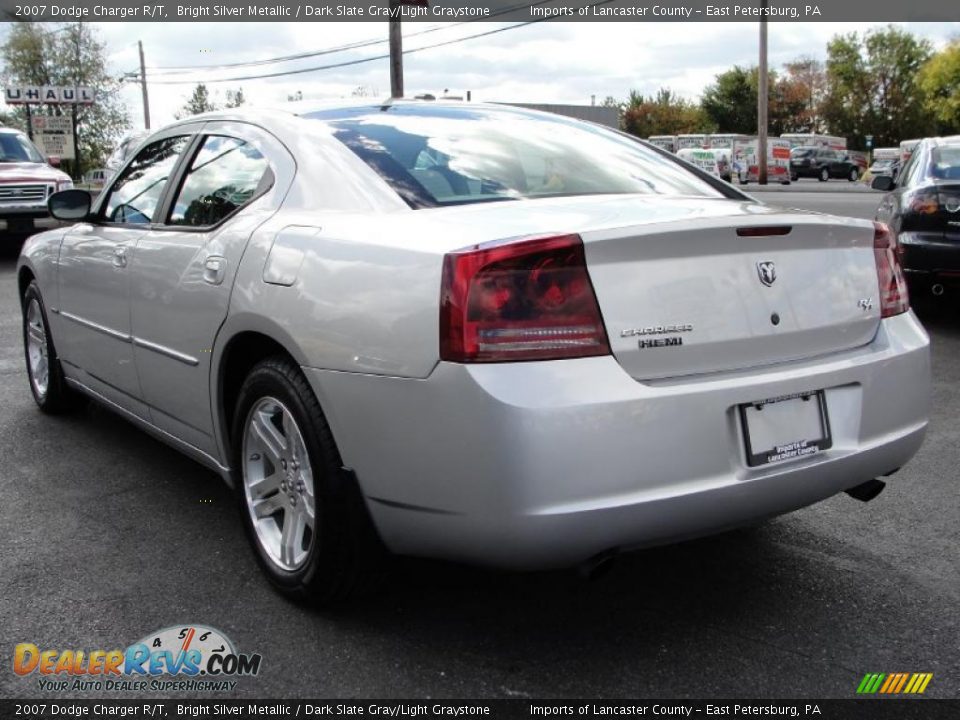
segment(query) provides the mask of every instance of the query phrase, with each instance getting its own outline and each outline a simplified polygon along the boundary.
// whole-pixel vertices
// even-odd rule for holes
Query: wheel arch
[[[18,297],[22,304],[25,293],[31,282],[32,282],[36,279],[36,275],[31,267],[23,263],[19,268],[17,273],[18,291]]]
[[[227,467],[232,467],[233,447],[230,432],[233,415],[241,386],[249,371],[259,362],[269,357],[284,356],[301,367],[305,364],[303,353],[282,328],[260,318],[230,319],[219,332],[211,364],[211,405],[218,443],[223,463]]]

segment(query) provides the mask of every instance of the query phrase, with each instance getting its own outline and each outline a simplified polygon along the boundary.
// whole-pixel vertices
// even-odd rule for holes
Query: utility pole
[[[402,37],[401,22],[399,18],[399,10],[401,6],[401,0],[390,0],[389,7],[390,11],[389,30],[390,65],[391,98],[402,98],[404,93],[402,47]]]
[[[140,65],[140,79],[142,94],[144,121],[145,130],[149,130],[151,126],[150,120],[149,105],[147,82],[145,68],[144,54],[142,41],[138,41]]]
[[[767,153],[768,135],[768,106],[769,100],[767,47],[768,43],[768,32],[766,15],[761,15],[760,28],[758,95],[757,117],[758,121],[758,183],[765,186],[768,181]],[[761,7],[763,13],[768,5],[768,0],[763,0]]]
[[[389,0],[389,7],[390,12],[389,29],[391,98],[402,98],[404,94],[402,34],[400,15],[402,5],[423,8],[429,7],[429,0]],[[422,10],[423,14],[426,14],[426,10]]]
[[[73,167],[75,168],[74,173],[78,182],[80,181],[82,176],[81,169],[81,158],[80,145],[78,135],[78,115],[80,108],[79,103],[74,103],[72,110],[72,128],[74,144],[74,156]],[[78,22],[77,25],[75,53],[76,53],[76,72],[75,79],[77,88],[83,84],[81,61],[82,22]]]

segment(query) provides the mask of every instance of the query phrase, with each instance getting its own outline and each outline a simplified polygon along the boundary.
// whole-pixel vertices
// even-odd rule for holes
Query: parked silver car
[[[189,118],[152,135],[95,201],[78,189],[57,194],[49,201],[54,214],[76,224],[30,238],[18,266],[30,387],[41,410],[60,411],[76,392],[91,396],[222,475],[234,487],[256,555],[272,582],[289,593],[329,600],[354,592],[378,572],[386,551],[519,568],[555,567],[594,562],[617,551],[711,533],[802,507],[846,490],[865,500],[918,450],[928,421],[929,338],[910,311],[894,238],[879,223],[771,208],[627,135],[556,116],[498,106],[397,101],[281,111],[232,111]]]

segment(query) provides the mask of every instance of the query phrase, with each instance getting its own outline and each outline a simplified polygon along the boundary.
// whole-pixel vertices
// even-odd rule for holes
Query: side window
[[[268,188],[274,179],[268,163],[261,153],[250,144],[235,138],[223,136],[208,136],[189,167],[171,210],[168,224],[175,225],[201,227],[215,225]]]
[[[913,151],[911,155],[900,174],[900,185],[909,187],[915,185],[917,172],[916,171],[920,161],[920,156],[924,154],[922,147],[918,146],[913,149]]]
[[[109,197],[103,207],[102,220],[111,223],[132,223],[139,224],[150,223],[163,192],[166,182],[176,163],[179,156],[189,141],[189,136],[176,136],[157,141],[143,148],[129,165],[125,168],[111,188]]]

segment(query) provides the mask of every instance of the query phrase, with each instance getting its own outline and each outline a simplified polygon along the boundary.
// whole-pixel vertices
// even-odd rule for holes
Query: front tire
[[[380,576],[385,554],[366,510],[360,492],[342,468],[339,453],[316,397],[299,368],[288,360],[280,357],[266,360],[254,367],[241,387],[234,418],[232,437],[235,448],[236,490],[245,528],[259,563],[273,585],[289,596],[322,604],[335,603],[370,590]]]
[[[828,181],[830,177],[828,168],[825,167],[820,170],[818,177],[819,181],[824,182]]]
[[[45,306],[37,283],[34,279],[29,285],[22,298],[23,338],[27,371],[31,392],[39,408],[45,413],[54,414],[65,412],[71,408],[75,397],[66,384],[60,363],[58,359],[50,330]]]

